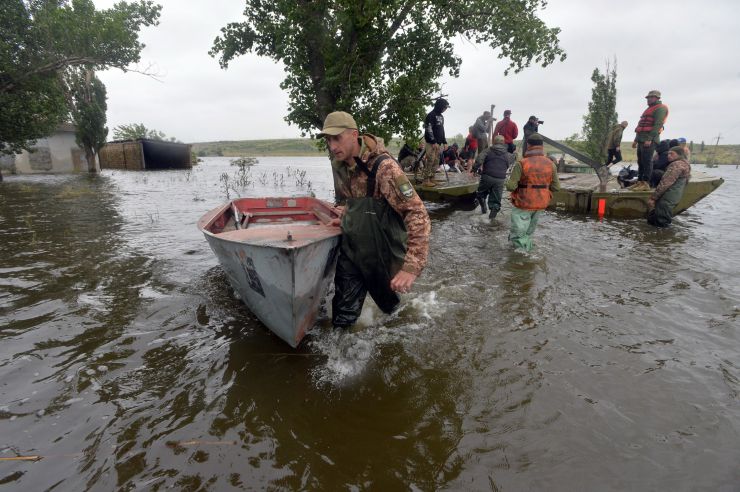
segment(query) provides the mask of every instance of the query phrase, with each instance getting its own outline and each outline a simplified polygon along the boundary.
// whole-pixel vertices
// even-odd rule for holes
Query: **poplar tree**
[[[49,135],[58,125],[70,116],[64,77],[68,69],[76,67],[97,70],[114,67],[125,71],[130,70],[130,65],[138,62],[144,45],[138,40],[141,27],[157,25],[161,7],[149,0],[134,2],[119,2],[109,9],[97,10],[91,0],[0,0],[0,33],[0,153],[11,154],[30,149],[36,139]]]
[[[583,118],[584,123],[582,128],[583,136],[582,150],[597,162],[605,162],[607,154],[606,145],[610,130],[618,122],[618,116],[616,110],[616,100],[617,96],[616,81],[617,74],[615,59],[613,69],[608,62],[604,73],[600,72],[598,68],[594,69],[591,79],[594,84],[591,100],[588,106],[588,112]]]
[[[546,0],[522,0],[510,1],[468,0],[461,2],[440,0],[245,0],[244,21],[227,24],[216,39],[210,52],[225,69],[238,56],[249,53],[265,56],[285,65],[286,76],[280,87],[288,92],[290,109],[285,120],[298,126],[303,135],[314,134],[320,129],[327,114],[338,109],[351,112],[362,129],[388,139],[394,134],[409,138],[418,137],[418,131],[431,103],[440,92],[439,79],[444,73],[458,77],[462,61],[455,53],[451,39],[456,36],[497,50],[497,57],[510,60],[504,72],[518,72],[534,62],[546,66],[567,56],[558,44],[559,28],[549,28],[536,14],[546,6]]]
[[[96,159],[100,149],[105,145],[108,132],[106,125],[107,95],[105,86],[95,75],[93,69],[76,67],[68,70],[65,79],[71,118],[76,127],[76,142],[84,151],[88,165],[88,172],[97,172]]]

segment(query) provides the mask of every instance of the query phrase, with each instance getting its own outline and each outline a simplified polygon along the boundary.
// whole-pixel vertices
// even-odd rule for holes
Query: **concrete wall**
[[[87,162],[82,149],[78,147],[75,141],[75,131],[73,125],[62,125],[53,135],[38,140],[33,147],[35,151],[31,153],[25,151],[14,156],[10,165],[16,174],[55,173],[88,172]],[[7,161],[3,167],[10,166]]]

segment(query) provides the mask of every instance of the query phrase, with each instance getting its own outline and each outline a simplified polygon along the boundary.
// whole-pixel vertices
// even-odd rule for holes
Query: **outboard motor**
[[[624,188],[625,188],[637,182],[638,175],[638,171],[631,169],[631,164],[621,168],[619,172],[617,178],[618,183]]]

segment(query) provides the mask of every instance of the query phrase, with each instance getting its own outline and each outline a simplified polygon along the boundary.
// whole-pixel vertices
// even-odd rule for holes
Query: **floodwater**
[[[369,304],[356,328],[346,333],[334,332],[326,321],[295,351],[268,332],[236,297],[195,223],[203,213],[226,200],[222,172],[242,196],[308,193],[329,199],[333,191],[325,158],[263,158],[250,171],[251,185],[241,190],[228,159],[212,158],[190,171],[136,172],[108,171],[99,176],[9,176],[0,186],[0,486],[9,490],[440,490],[673,490],[740,490],[740,220],[737,213],[740,172],[732,166],[707,170],[726,179],[725,184],[663,231],[653,229],[640,220],[614,221],[550,213],[539,223],[533,254],[514,253],[507,244],[508,206],[494,224],[469,207],[429,204],[433,230],[429,265],[399,312],[389,318]],[[6,460],[25,456],[41,456],[39,461]]]

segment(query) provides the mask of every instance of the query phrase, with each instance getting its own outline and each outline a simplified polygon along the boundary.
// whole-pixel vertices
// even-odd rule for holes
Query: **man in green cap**
[[[515,164],[506,183],[506,189],[511,192],[510,199],[512,203],[511,224],[509,238],[516,250],[530,251],[533,246],[532,235],[537,225],[539,217],[547,207],[551,199],[553,191],[559,191],[560,187],[556,164],[544,155],[543,138],[539,133],[532,133],[527,140],[527,150],[522,159]]]
[[[650,191],[650,180],[652,173],[652,161],[653,155],[660,138],[660,134],[663,130],[664,124],[668,116],[669,110],[667,106],[660,101],[661,93],[657,90],[650,90],[646,97],[648,107],[642,114],[635,130],[636,134],[632,147],[637,149],[638,171],[638,182],[628,188],[634,191]]]
[[[349,113],[339,111],[328,114],[319,136],[325,138],[332,157],[332,166],[337,204],[344,206],[341,221],[334,225],[341,225],[343,234],[336,268],[332,318],[334,326],[346,328],[354,324],[360,315],[367,292],[382,311],[390,314],[400,303],[399,293],[408,292],[426,264],[430,231],[430,220],[423,203],[399,165],[385,149],[381,140],[370,134],[360,134],[354,119]]]

